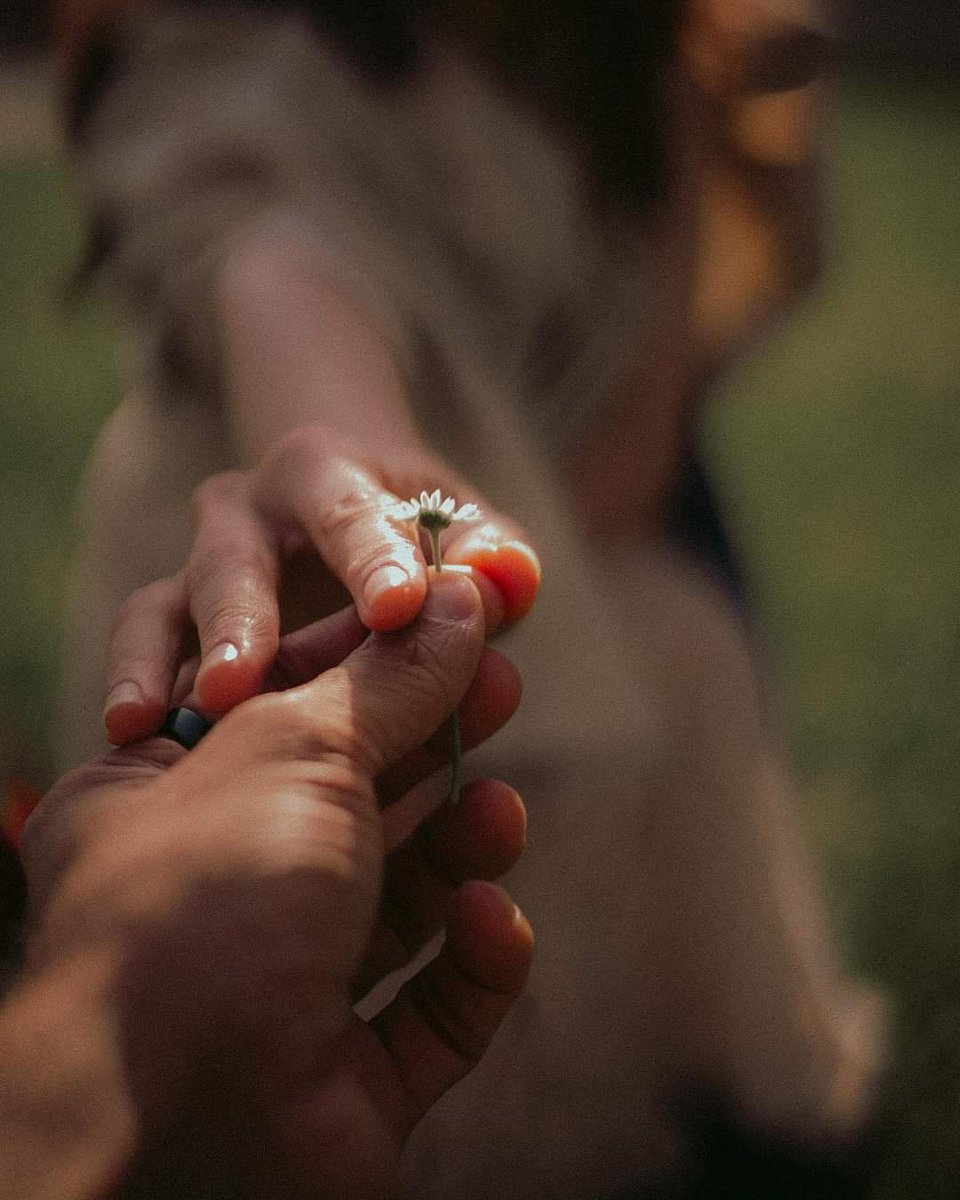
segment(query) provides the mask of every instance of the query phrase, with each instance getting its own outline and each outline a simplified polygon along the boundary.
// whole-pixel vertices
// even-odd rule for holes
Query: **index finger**
[[[349,590],[363,622],[369,629],[387,631],[407,625],[421,608],[427,587],[426,565],[414,526],[396,518],[397,497],[383,487],[367,469],[336,452],[319,446],[315,434],[309,431],[301,437],[289,437],[259,493],[264,508],[298,525],[312,542],[328,567]]]

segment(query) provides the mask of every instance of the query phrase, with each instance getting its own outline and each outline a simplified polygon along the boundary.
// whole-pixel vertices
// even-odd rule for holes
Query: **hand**
[[[350,611],[284,639],[277,681],[300,685],[251,700],[227,716],[191,754],[159,738],[124,750],[71,774],[44,800],[24,834],[25,865],[37,906],[36,961],[59,961],[95,950],[116,960],[118,1020],[129,1085],[143,1094],[156,1139],[176,1108],[182,1132],[199,1101],[216,1111],[209,1156],[203,1157],[204,1118],[185,1130],[193,1156],[155,1155],[164,1168],[233,1173],[223,1195],[382,1195],[391,1187],[402,1142],[419,1115],[475,1063],[522,985],[531,953],[529,928],[499,888],[464,878],[496,875],[514,862],[523,840],[523,809],[512,790],[487,780],[467,790],[460,806],[424,819],[423,781],[443,760],[442,740],[431,737],[459,698],[465,741],[482,739],[507,718],[518,700],[518,681],[505,659],[482,647],[483,614],[470,581],[454,574],[434,580],[418,622],[403,631],[369,636]],[[446,947],[370,1026],[353,1016],[350,1002],[385,972],[405,961],[446,921]],[[250,1184],[268,1164],[261,1191]]]
[[[421,448],[396,453],[390,463],[371,459],[355,444],[325,426],[306,425],[283,437],[255,470],[217,475],[200,486],[194,498],[195,540],[188,562],[178,575],[143,588],[127,600],[115,623],[109,659],[105,724],[112,742],[125,744],[154,732],[171,703],[184,645],[195,628],[202,659],[196,684],[200,706],[220,715],[257,692],[276,654],[281,624],[279,599],[285,568],[289,579],[300,573],[301,602],[294,626],[327,614],[352,597],[367,629],[394,630],[413,620],[423,603],[429,576],[415,523],[394,518],[397,501],[428,488],[480,504],[481,516],[445,533],[444,562],[469,567],[483,599],[488,631],[522,616],[532,606],[539,583],[539,563],[520,532]],[[302,603],[304,564],[311,558],[323,571],[306,572],[307,606]]]

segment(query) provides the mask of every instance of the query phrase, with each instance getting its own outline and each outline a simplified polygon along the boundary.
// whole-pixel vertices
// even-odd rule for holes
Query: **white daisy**
[[[447,528],[452,522],[471,520],[481,515],[477,504],[469,503],[457,508],[454,497],[448,497],[441,500],[441,490],[437,489],[430,493],[424,490],[420,494],[419,500],[414,497],[397,505],[396,514],[400,520],[417,520],[418,524],[429,531]]]

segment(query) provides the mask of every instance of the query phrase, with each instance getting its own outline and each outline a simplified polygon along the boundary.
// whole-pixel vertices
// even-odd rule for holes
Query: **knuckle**
[[[271,693],[252,700],[239,711],[250,725],[240,732],[261,738],[268,729],[271,743],[278,756],[295,760],[336,765],[344,769],[348,781],[367,773],[371,759],[369,743],[351,715],[349,704],[327,703],[321,714],[298,688],[285,692]]]
[[[215,597],[213,604],[227,604],[227,596],[231,597],[230,603],[237,608],[254,610],[265,601],[264,592],[275,585],[278,569],[275,549],[266,536],[248,529],[219,538],[215,545],[195,545],[185,570],[185,574],[192,605],[202,605],[207,597]]]
[[[414,552],[413,542],[406,533],[390,525],[384,513],[392,506],[383,492],[367,481],[359,481],[348,491],[344,491],[317,516],[317,529],[324,552],[330,563],[343,574],[348,572],[353,581],[365,579],[386,561],[407,564]]]
[[[323,533],[331,539],[337,539],[355,532],[357,526],[374,515],[377,509],[375,496],[369,487],[357,482],[347,490],[340,492],[318,517]]]
[[[265,545],[253,545],[235,540],[221,543],[215,551],[193,552],[185,571],[192,606],[208,604],[254,610],[264,602],[263,591],[276,580],[275,560]]]
[[[204,479],[193,491],[190,503],[191,515],[195,528],[213,513],[227,504],[236,503],[246,494],[248,476],[246,472],[234,470],[217,474]]]
[[[371,537],[361,539],[350,548],[348,566],[350,577],[348,581],[355,586],[364,584],[374,574],[377,569],[386,564],[404,563],[405,559],[402,553],[393,545]]]
[[[328,445],[329,440],[328,431],[320,423],[309,423],[298,426],[283,436],[264,459],[257,473],[262,486],[270,488],[272,479],[278,475],[288,476],[316,474],[323,469],[329,454]]]
[[[453,707],[455,700],[453,693],[451,639],[447,637],[438,640],[416,637],[411,640],[404,656],[403,685],[406,693],[415,697],[421,705],[445,710]]]
[[[267,608],[261,603],[246,603],[241,599],[230,596],[221,596],[207,608],[193,614],[202,635],[208,637],[224,634],[236,634],[242,630],[245,639],[260,640],[274,636],[277,628],[277,620],[272,608]]]
[[[183,608],[183,585],[180,576],[172,576],[155,581],[136,590],[123,600],[113,616],[111,634],[115,638],[119,632],[129,625],[139,622],[144,615],[164,611],[175,611]]]
[[[288,458],[292,459],[311,458],[325,453],[326,439],[323,426],[314,422],[300,425],[285,435],[279,443],[274,456],[277,460]]]

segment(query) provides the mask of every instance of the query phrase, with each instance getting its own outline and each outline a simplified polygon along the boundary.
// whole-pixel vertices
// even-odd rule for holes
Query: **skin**
[[[396,503],[428,487],[481,506],[481,517],[451,530],[445,540],[444,563],[469,567],[483,599],[488,633],[523,616],[534,602],[540,579],[539,561],[521,530],[426,448],[414,424],[402,379],[375,318],[348,294],[327,264],[301,245],[254,241],[233,252],[223,267],[218,294],[228,411],[239,444],[256,467],[211,477],[198,488],[193,501],[194,544],[179,574],[133,594],[118,615],[110,649],[104,722],[113,743],[130,742],[155,730],[170,703],[186,643],[195,635],[201,656],[196,692],[207,711],[221,714],[256,692],[275,657],[281,627],[297,627],[352,600],[366,628],[383,631],[401,628],[417,616],[427,591],[428,569],[414,524],[392,518]]]
[[[168,741],[152,738],[67,775],[43,802],[25,832],[24,857],[35,908],[30,970],[0,1016],[0,1191],[30,1200],[108,1196],[125,1180],[123,1195],[382,1197],[396,1191],[399,1149],[420,1115],[477,1061],[523,984],[532,952],[529,925],[491,879],[513,864],[522,848],[525,815],[516,793],[493,780],[474,784],[458,807],[431,813],[430,776],[445,758],[435,731],[458,702],[467,740],[480,740],[507,719],[520,697],[517,676],[503,659],[482,647],[484,619],[479,595],[467,577],[455,574],[434,581],[416,622],[399,632],[369,636],[351,610],[287,638],[267,692],[232,711],[190,754]],[[354,1016],[352,1002],[445,927],[445,947],[370,1024]]]

